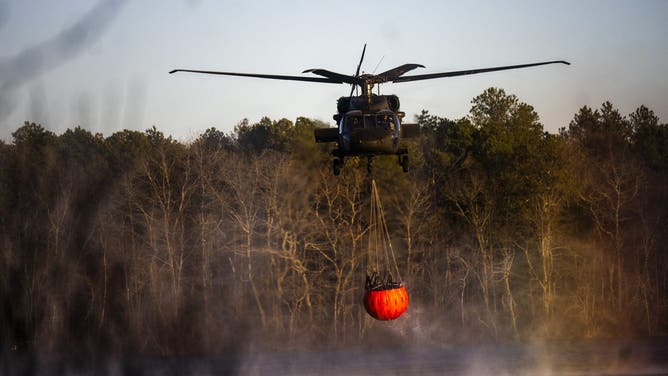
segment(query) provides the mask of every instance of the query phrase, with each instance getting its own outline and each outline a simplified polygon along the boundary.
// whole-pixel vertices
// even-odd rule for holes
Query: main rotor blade
[[[413,81],[432,79],[438,78],[459,76],[466,75],[497,71],[524,68],[543,65],[559,63],[569,65],[571,64],[566,61],[546,61],[548,62],[543,62],[527,64],[497,67],[468,70],[438,73],[418,75],[398,77],[391,81],[395,83]]]
[[[405,64],[400,66],[381,73],[374,76],[374,83],[382,83],[395,80],[395,79],[411,70],[418,68],[426,68],[420,64]]]
[[[177,72],[186,72],[207,74],[220,75],[237,76],[270,79],[286,80],[299,81],[318,82],[325,83],[343,83],[343,81],[339,81],[327,78],[313,77],[294,76],[278,75],[260,74],[246,73],[228,72],[214,71],[192,70],[186,69],[176,69],[169,72],[171,74]]]
[[[364,83],[364,80],[359,79],[359,78],[330,71],[323,69],[309,69],[302,72],[305,73],[311,73],[322,76],[327,78],[333,82],[341,83],[358,84],[360,85]]]
[[[365,42],[363,49],[363,50],[359,63],[357,67],[356,72],[354,77],[356,78],[359,77],[359,74],[362,63],[364,58],[366,47],[367,44]],[[349,97],[352,97],[355,87],[355,83],[351,84],[351,91]]]
[[[355,77],[358,77],[359,75],[360,70],[364,57],[367,44],[365,43],[364,45],[362,54],[358,65],[356,70]]]

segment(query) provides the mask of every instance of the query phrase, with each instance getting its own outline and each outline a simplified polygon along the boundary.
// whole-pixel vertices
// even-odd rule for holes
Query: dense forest
[[[105,136],[77,127],[57,135],[38,124],[25,122],[0,149],[0,352],[74,354],[100,353],[154,355],[216,353],[245,349],[411,343],[454,343],[550,340],[667,335],[668,329],[668,128],[644,105],[624,116],[608,101],[598,109],[582,107],[558,134],[546,133],[533,107],[495,87],[474,98],[469,115],[454,121],[423,112],[417,118],[422,136],[410,143],[411,170],[404,174],[394,157],[375,158],[373,176],[378,185],[400,270],[411,300],[407,313],[395,322],[378,322],[367,316],[361,303],[366,268],[370,183],[365,160],[348,159],[340,176],[332,176],[328,145],[313,143],[313,129],[328,125],[312,119],[241,121],[230,134],[211,128],[190,142],[178,142],[154,127],[144,132],[126,130]]]

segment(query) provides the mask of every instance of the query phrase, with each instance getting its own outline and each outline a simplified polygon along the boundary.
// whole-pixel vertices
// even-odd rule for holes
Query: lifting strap
[[[396,283],[401,281],[399,269],[384,214],[384,212],[375,180],[371,180],[371,198],[369,223],[368,246],[367,283],[367,288],[371,285]],[[396,273],[396,280],[393,279],[392,273]],[[384,276],[382,273],[388,273]]]

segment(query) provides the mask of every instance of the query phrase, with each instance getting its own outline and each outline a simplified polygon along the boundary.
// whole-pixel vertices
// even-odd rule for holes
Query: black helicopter
[[[349,96],[340,97],[337,102],[337,113],[333,117],[337,124],[336,128],[324,128],[314,129],[315,142],[337,142],[337,147],[332,151],[333,159],[332,165],[334,175],[339,175],[345,157],[367,156],[367,171],[371,172],[372,158],[377,155],[396,155],[404,172],[408,172],[408,149],[401,143],[401,139],[413,138],[419,136],[419,128],[417,124],[402,123],[405,113],[400,110],[399,98],[395,95],[382,95],[371,92],[375,85],[389,82],[396,83],[466,75],[559,63],[569,65],[566,61],[552,61],[477,69],[406,76],[404,74],[417,68],[425,68],[420,64],[405,64],[378,74],[360,74],[360,70],[366,49],[366,43],[354,76],[342,74],[323,69],[308,69],[302,73],[312,73],[322,77],[294,76],[214,71],[175,69],[168,73],[185,72],[298,81],[344,84],[351,84],[351,91]],[[361,89],[361,95],[353,95],[357,86]]]

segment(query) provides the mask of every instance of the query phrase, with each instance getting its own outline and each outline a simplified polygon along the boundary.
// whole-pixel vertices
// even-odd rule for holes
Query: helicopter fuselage
[[[340,169],[345,157],[354,157],[365,156],[369,158],[369,164],[372,157],[378,155],[396,155],[401,166],[407,171],[407,148],[401,146],[401,138],[415,137],[404,128],[418,128],[411,124],[402,125],[402,120],[404,113],[399,111],[399,98],[394,95],[364,95],[355,97],[340,97],[337,105],[338,113],[333,116],[337,123],[337,128],[320,128],[315,130],[314,134],[316,142],[336,142],[337,146],[332,152],[334,158],[333,167],[336,175]]]
[[[389,110],[383,110],[371,113],[365,113],[360,110],[351,110],[339,122],[338,126],[339,132],[339,153],[345,155],[396,154],[399,149],[399,144],[401,128],[401,124],[397,115]]]

